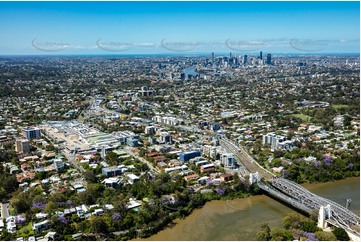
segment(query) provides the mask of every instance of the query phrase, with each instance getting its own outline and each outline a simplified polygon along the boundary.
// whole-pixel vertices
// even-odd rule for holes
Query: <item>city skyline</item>
[[[126,55],[138,54],[151,55],[155,54],[186,55],[215,52],[220,53],[255,54],[261,51],[268,53],[289,54],[359,53],[359,2],[353,2],[191,2],[0,2],[0,19],[3,24],[0,48],[0,55],[78,55],[105,55],[109,54]]]

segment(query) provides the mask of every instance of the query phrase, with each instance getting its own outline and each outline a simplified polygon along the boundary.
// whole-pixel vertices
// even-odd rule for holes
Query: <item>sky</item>
[[[219,52],[244,54],[262,51],[266,53],[298,53],[302,54],[325,53],[360,53],[360,2],[354,2],[0,2],[0,55],[45,54],[179,54]]]

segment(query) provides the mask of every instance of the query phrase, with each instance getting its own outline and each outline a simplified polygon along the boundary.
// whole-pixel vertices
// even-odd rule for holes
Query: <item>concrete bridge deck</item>
[[[272,196],[277,198],[282,201],[287,203],[296,208],[309,214],[313,210],[319,210],[325,206],[330,211],[326,220],[327,223],[337,227],[340,227],[344,229],[350,234],[360,237],[360,217],[351,211],[337,203],[331,200],[312,193],[305,188],[294,182],[283,178],[276,178],[276,176],[259,165],[250,155],[246,153],[244,149],[236,144],[225,138],[221,138],[220,141],[221,146],[229,152],[233,153],[244,166],[252,173],[258,172],[261,179],[258,183],[258,186],[263,190]]]

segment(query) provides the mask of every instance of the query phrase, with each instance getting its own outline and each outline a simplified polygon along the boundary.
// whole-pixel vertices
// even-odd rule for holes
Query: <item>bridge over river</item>
[[[233,153],[240,162],[252,173],[258,173],[260,177],[258,185],[261,189],[270,195],[288,204],[297,209],[309,214],[313,210],[319,210],[319,217],[318,226],[324,228],[328,224],[345,229],[348,233],[354,237],[360,237],[360,217],[348,209],[333,201],[326,198],[324,198],[312,193],[298,184],[283,178],[278,178],[273,174],[262,167],[241,147],[227,139],[221,137],[220,142],[221,146],[229,152]]]

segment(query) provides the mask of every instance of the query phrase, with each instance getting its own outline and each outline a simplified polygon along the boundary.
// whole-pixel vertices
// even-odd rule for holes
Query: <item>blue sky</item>
[[[219,52],[232,52],[241,54],[262,51],[269,53],[359,53],[360,19],[360,2],[355,2],[0,2],[0,54],[137,54]]]

